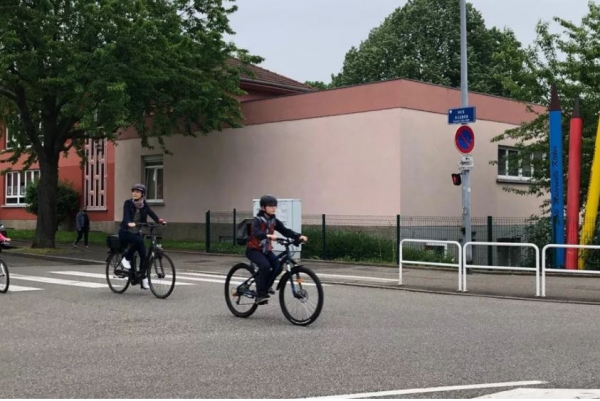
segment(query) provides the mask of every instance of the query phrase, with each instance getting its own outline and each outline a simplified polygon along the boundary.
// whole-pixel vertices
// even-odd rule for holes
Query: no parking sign
[[[456,130],[455,137],[455,144],[459,152],[463,154],[468,154],[472,152],[474,148],[475,142],[474,132],[470,127],[466,125],[462,125]]]

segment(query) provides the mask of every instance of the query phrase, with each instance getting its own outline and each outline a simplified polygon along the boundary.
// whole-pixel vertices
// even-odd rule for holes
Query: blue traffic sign
[[[475,107],[470,106],[470,107],[459,108],[449,109],[448,112],[448,124],[461,124],[472,123],[476,122],[476,111]]]
[[[468,126],[464,125],[459,127],[456,131],[455,136],[455,144],[459,152],[464,154],[468,154],[472,152],[474,148],[475,142],[474,131]]]

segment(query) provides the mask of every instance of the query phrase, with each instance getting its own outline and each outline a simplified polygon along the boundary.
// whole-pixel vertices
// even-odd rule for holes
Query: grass
[[[15,248],[16,252],[37,255],[51,255],[64,254],[69,252],[69,249],[51,248],[36,248],[23,247],[19,248]],[[8,249],[4,251],[9,253],[12,251]]]

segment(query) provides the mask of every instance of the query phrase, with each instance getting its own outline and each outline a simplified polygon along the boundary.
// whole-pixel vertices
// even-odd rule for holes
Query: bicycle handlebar
[[[289,246],[291,245],[298,246],[302,244],[304,242],[300,240],[298,240],[287,238],[277,238],[276,241],[278,243],[285,246]]]

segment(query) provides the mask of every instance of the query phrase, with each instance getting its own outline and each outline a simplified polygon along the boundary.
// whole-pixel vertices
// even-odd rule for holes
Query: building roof
[[[301,92],[307,92],[314,91],[315,89],[305,84],[255,65],[248,65],[246,68],[254,74],[254,78],[244,74],[240,77],[242,81],[264,85]],[[227,62],[231,65],[241,65],[240,61],[236,59],[231,59]]]

